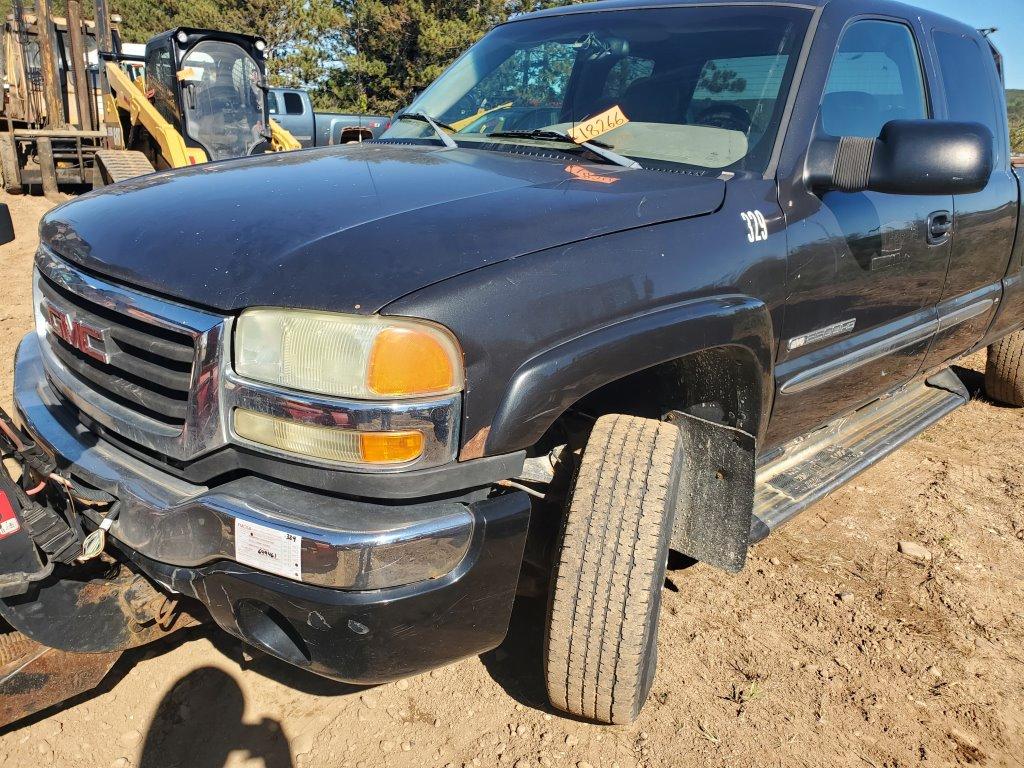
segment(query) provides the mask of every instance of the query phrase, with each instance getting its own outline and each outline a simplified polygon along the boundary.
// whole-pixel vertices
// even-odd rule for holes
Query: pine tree
[[[329,70],[314,89],[318,106],[389,114],[407,103],[417,89],[430,83],[461,53],[496,24],[505,20],[512,13],[565,4],[569,0],[335,0],[345,21],[336,58],[338,66]]]

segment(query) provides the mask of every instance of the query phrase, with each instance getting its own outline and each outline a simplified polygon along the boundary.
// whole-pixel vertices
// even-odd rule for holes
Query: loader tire
[[[16,660],[21,658],[39,647],[35,642],[31,640],[26,636],[19,632],[11,630],[0,634],[0,668]]]
[[[14,144],[10,135],[0,135],[0,177],[2,177],[2,184],[5,191],[10,194],[21,194],[23,190],[18,167],[18,159]]]
[[[639,715],[655,677],[659,612],[682,462],[682,445],[677,428],[660,421],[614,414],[598,419],[586,446],[571,496],[557,552],[551,587],[545,646],[546,688],[552,705],[569,713],[598,722],[614,724],[630,723]]]
[[[1024,331],[1019,331],[1001,339],[989,347],[985,375],[985,389],[988,396],[999,402],[1018,407],[1024,406]]]

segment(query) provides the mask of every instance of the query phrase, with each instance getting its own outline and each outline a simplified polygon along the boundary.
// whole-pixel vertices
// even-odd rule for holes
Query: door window
[[[948,106],[950,120],[981,123],[990,129],[995,139],[997,164],[1002,164],[1004,154],[1000,114],[996,104],[1001,106],[1002,98],[996,94],[994,85],[999,81],[993,58],[988,51],[983,51],[974,39],[965,35],[936,31],[934,35]]]
[[[893,120],[925,119],[929,116],[927,99],[918,47],[909,28],[899,23],[869,20],[855,23],[845,33],[838,52],[833,62],[821,107],[821,121],[825,132],[831,135],[877,138],[885,124]]]
[[[176,75],[172,61],[172,55],[169,46],[164,45],[159,47],[148,50],[146,64],[146,80],[147,86],[153,93],[153,103],[158,112],[174,126],[180,126],[180,118],[175,89],[175,81]]]
[[[290,92],[284,92],[284,102],[286,115],[302,115],[304,110],[302,99],[298,93]]]

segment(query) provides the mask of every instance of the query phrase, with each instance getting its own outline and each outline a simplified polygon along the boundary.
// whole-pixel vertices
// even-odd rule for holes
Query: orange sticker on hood
[[[584,167],[576,165],[566,165],[565,171],[579,180],[603,184],[612,184],[617,182],[620,178],[613,176],[609,176],[596,173]]]
[[[625,116],[620,107],[617,105],[568,129],[568,134],[578,143],[589,141],[629,123],[629,119]]]

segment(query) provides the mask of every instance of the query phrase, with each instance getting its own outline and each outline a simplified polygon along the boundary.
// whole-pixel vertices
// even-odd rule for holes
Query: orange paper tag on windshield
[[[568,134],[578,143],[581,143],[592,140],[604,134],[623,126],[630,122],[617,104],[608,110],[588,119],[568,130]]]

